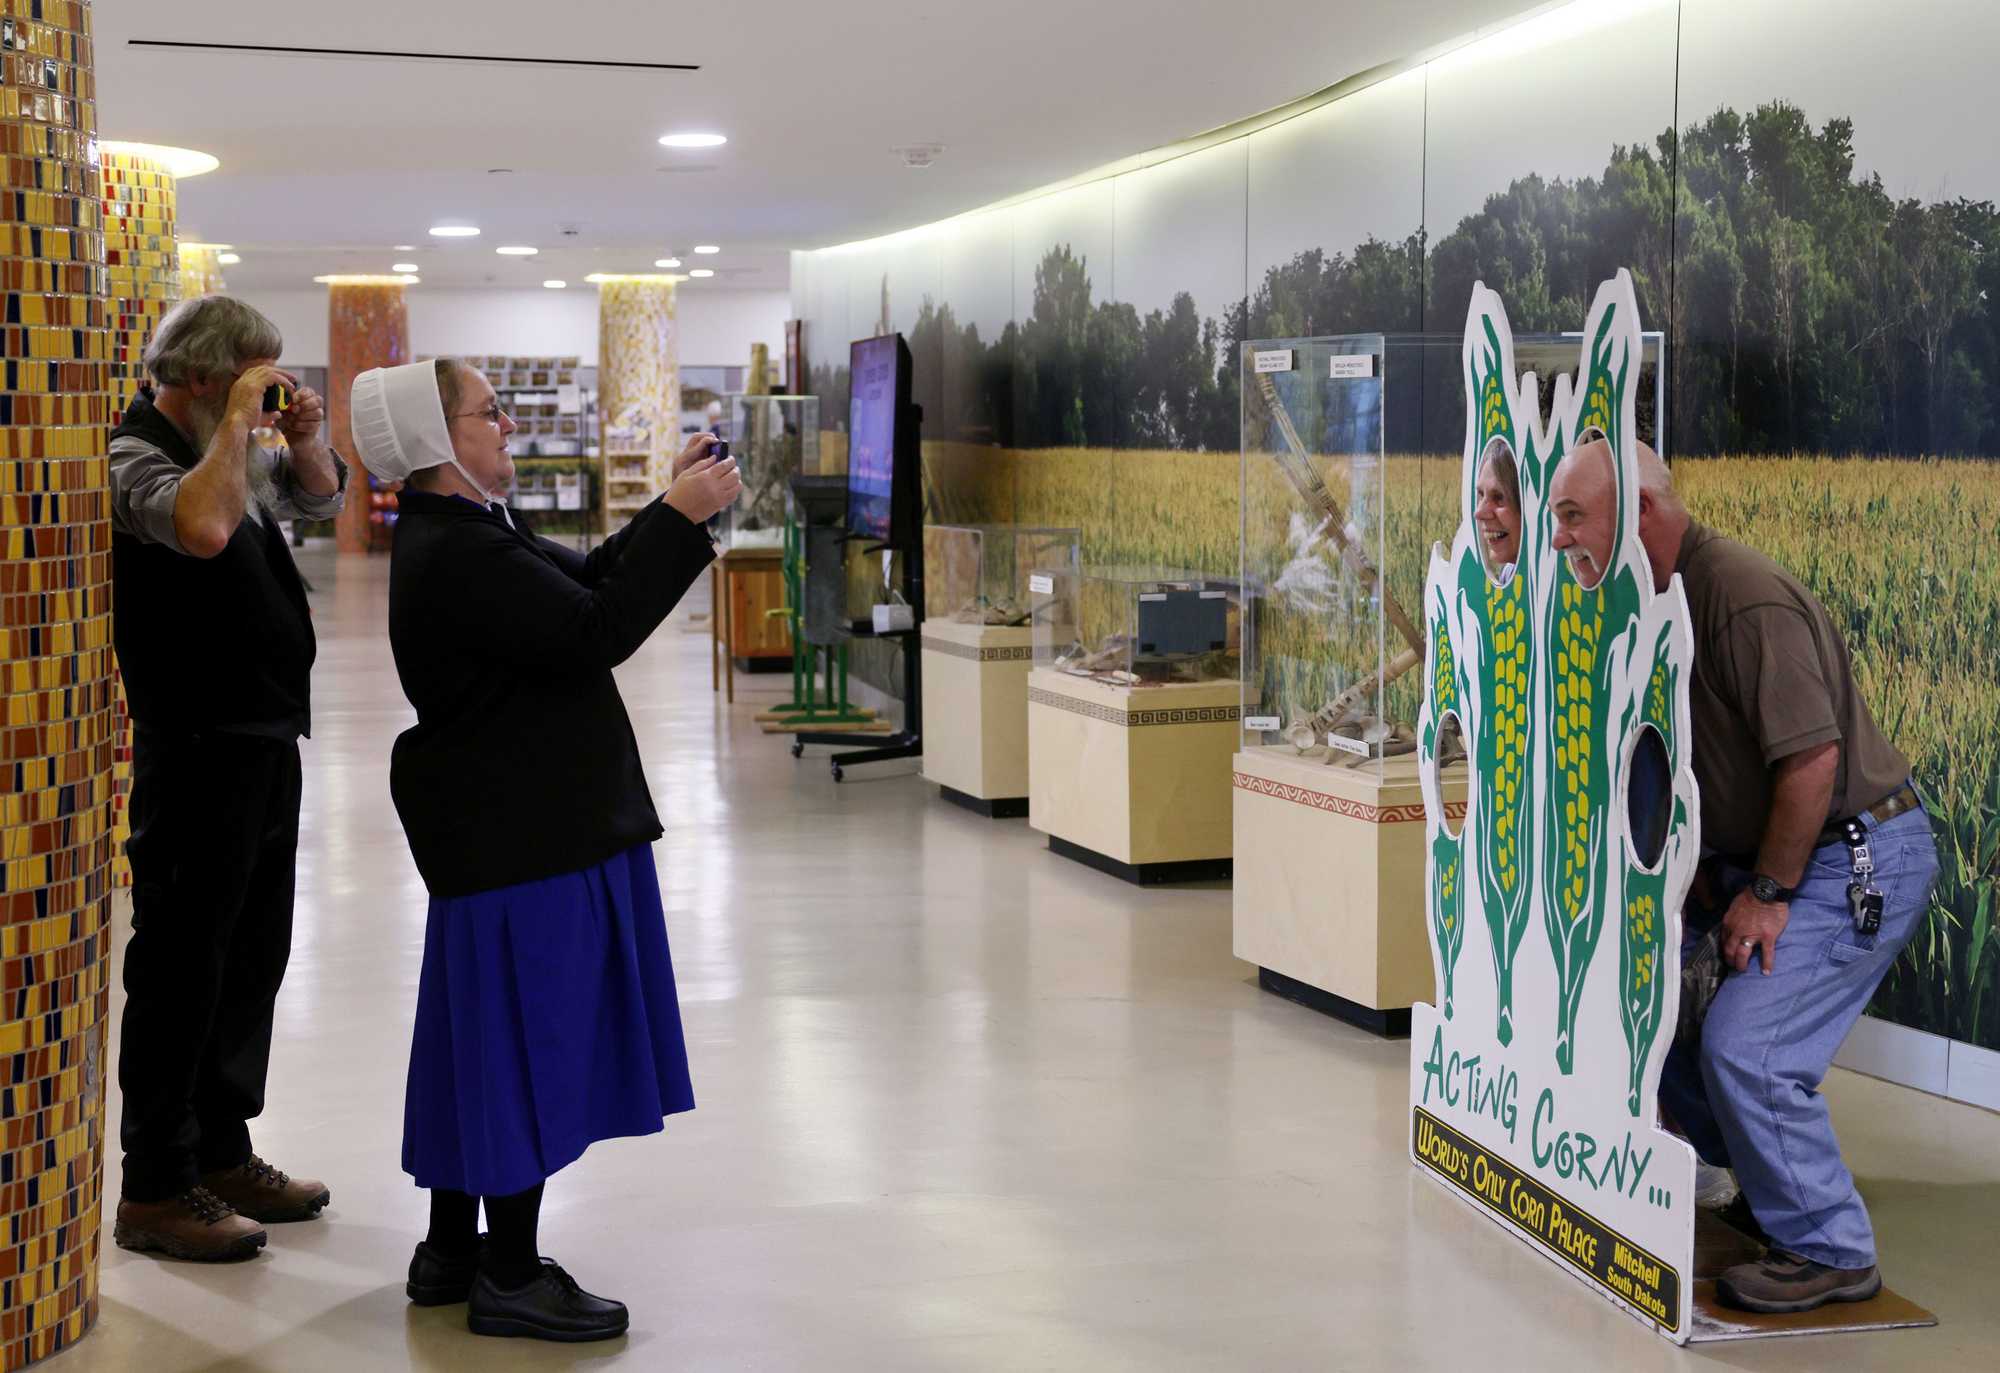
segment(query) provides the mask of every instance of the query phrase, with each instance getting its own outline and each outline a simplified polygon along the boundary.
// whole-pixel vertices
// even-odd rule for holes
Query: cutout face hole
[[[1519,556],[1522,520],[1518,466],[1514,452],[1505,437],[1495,436],[1487,445],[1475,478],[1473,521],[1475,536],[1489,578],[1502,584],[1512,576]]]
[[[1444,783],[1445,773],[1455,767],[1463,770],[1468,757],[1459,716],[1455,711],[1447,711],[1438,722],[1436,744],[1429,766],[1432,771],[1433,792],[1444,812],[1441,823],[1446,832],[1455,839],[1461,836],[1464,825],[1464,813],[1452,814]]]
[[[1585,589],[1594,589],[1602,582],[1616,554],[1618,484],[1612,451],[1602,432],[1591,427],[1579,434],[1576,447],[1560,461],[1549,488],[1549,508],[1554,549],[1567,561],[1572,577]]]
[[[1648,871],[1656,871],[1664,855],[1673,809],[1673,781],[1671,763],[1662,735],[1655,726],[1643,724],[1634,742],[1628,767],[1626,800],[1631,860]]]

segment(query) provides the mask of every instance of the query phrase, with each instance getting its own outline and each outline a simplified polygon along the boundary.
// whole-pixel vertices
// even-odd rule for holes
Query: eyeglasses
[[[507,414],[496,401],[483,409],[470,412],[461,412],[448,417],[453,419],[465,417],[476,417],[484,419],[496,428]]]

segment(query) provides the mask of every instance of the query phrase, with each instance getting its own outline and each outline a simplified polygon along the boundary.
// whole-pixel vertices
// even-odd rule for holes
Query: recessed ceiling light
[[[416,273],[419,269],[418,265],[413,263],[397,263],[392,265],[392,272],[399,274]]]
[[[500,255],[523,257],[535,256],[540,251],[536,247],[525,245],[506,245],[498,247],[495,251]]]
[[[703,132],[685,132],[662,135],[658,140],[659,144],[666,147],[688,149],[710,148],[723,145],[728,141],[725,135]]]
[[[430,236],[442,238],[466,238],[479,236],[480,231],[476,226],[447,224],[441,224],[430,227]]]
[[[567,282],[559,279],[550,279],[545,281],[541,284],[548,289],[565,289],[567,286]]]
[[[718,245],[707,244],[709,245],[696,245],[693,250],[697,255],[709,255],[718,254],[721,250]]]
[[[679,268],[682,264],[680,259],[676,257],[667,257],[656,260],[654,265],[659,268],[670,269]]]
[[[715,275],[713,269],[700,268],[690,269],[689,276],[696,278],[709,278]]]
[[[217,260],[220,265],[238,265],[242,260],[239,254],[231,252],[225,252],[218,255]]]
[[[100,141],[97,145],[100,151],[126,156],[146,158],[162,165],[177,178],[186,178],[211,172],[219,167],[219,160],[212,155],[194,150],[170,146],[118,141]]]

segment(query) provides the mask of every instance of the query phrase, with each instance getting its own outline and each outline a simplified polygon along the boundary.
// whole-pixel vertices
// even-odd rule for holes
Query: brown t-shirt
[[[1891,795],[1909,777],[1909,761],[1881,734],[1855,686],[1849,649],[1821,603],[1796,578],[1763,554],[1691,521],[1677,560],[1692,618],[1694,661],[1690,693],[1694,772],[1701,796],[1703,849],[1727,855],[1754,856],[1760,845],[1771,802],[1773,767],[1779,760],[1833,740],[1841,744],[1829,820],[1852,816]]]

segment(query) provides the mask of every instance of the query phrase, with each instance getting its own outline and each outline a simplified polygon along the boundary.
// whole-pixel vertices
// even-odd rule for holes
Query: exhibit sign
[[[1426,814],[1428,926],[1439,1005],[1413,1007],[1410,1142],[1413,1161],[1560,1267],[1679,1343],[1690,1334],[1695,1158],[1688,1145],[1659,1127],[1656,1089],[1678,1018],[1680,911],[1698,855],[1698,815],[1689,730],[1690,617],[1678,577],[1657,595],[1638,531],[1641,471],[1635,414],[1643,341],[1631,279],[1625,271],[1599,288],[1582,332],[1576,377],[1557,375],[1545,424],[1538,378],[1518,374],[1503,302],[1482,284],[1474,286],[1461,356],[1468,403],[1459,528],[1449,550],[1433,548],[1425,594],[1426,694],[1418,731]],[[1602,439],[1576,462],[1606,464],[1613,526],[1607,567],[1560,549],[1552,483],[1565,458]],[[1517,480],[1520,529],[1514,540],[1474,525],[1475,490],[1488,463]],[[1451,731],[1461,736],[1470,769],[1468,811],[1456,832],[1441,802],[1437,756]]]

